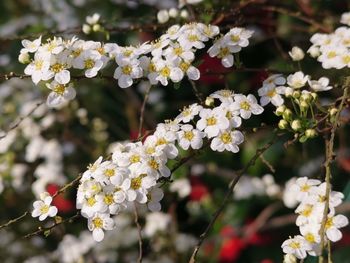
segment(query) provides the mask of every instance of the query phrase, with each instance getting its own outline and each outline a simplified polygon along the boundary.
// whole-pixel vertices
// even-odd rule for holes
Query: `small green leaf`
[[[50,235],[51,231],[52,230],[47,230],[45,231],[44,232],[44,236],[47,237]]]

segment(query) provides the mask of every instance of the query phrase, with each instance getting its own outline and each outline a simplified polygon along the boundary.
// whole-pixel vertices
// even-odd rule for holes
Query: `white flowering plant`
[[[347,262],[349,257],[350,173],[349,145],[350,97],[350,13],[341,0],[331,5],[326,1],[284,1],[247,0],[243,1],[176,0],[156,1],[151,0],[133,1],[115,0],[98,2],[94,0],[20,1],[14,5],[11,1],[5,0],[0,5],[6,10],[0,24],[0,103],[1,107],[0,126],[0,262],[139,262],[212,262],[229,263],[238,262],[283,263],[312,262]]]

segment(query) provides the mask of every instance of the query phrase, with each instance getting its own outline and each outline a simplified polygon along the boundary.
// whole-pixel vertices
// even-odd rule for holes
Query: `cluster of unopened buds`
[[[303,259],[307,257],[307,254],[314,256],[320,255],[321,251],[321,244],[323,238],[323,244],[327,244],[328,241],[335,242],[339,241],[342,237],[342,232],[338,229],[348,225],[348,219],[342,214],[335,215],[335,208],[341,204],[344,196],[341,192],[331,191],[329,195],[329,200],[326,199],[327,184],[315,179],[308,179],[307,177],[303,177],[296,180],[295,184],[291,186],[290,191],[294,193],[296,200],[300,203],[295,211],[298,215],[296,220],[296,224],[299,228],[301,235],[297,235],[287,240],[282,244],[283,252],[287,254],[286,257],[291,258],[295,257],[299,259]],[[322,223],[324,216],[325,207],[328,200],[329,206],[328,211],[326,211],[327,217],[324,226],[323,237],[321,231]]]
[[[176,158],[179,154],[178,146],[185,150],[191,149],[198,150],[210,143],[211,149],[218,152],[229,151],[235,153],[239,151],[239,146],[244,140],[244,136],[238,129],[242,123],[242,119],[248,119],[253,115],[261,114],[264,110],[257,102],[253,95],[245,96],[241,94],[235,94],[229,90],[221,90],[210,95],[212,105],[204,107],[195,103],[185,108],[175,119],[158,125],[154,133],[142,141],[114,145],[111,160],[105,160],[101,157],[83,173],[77,193],[77,208],[81,210],[81,214],[88,219],[88,225],[96,241],[101,241],[104,236],[103,230],[109,230],[113,228],[113,220],[111,216],[116,215],[134,203],[147,205],[151,211],[157,211],[161,209],[160,201],[163,197],[163,192],[160,188],[160,179],[169,178],[172,172],[167,166],[167,160]]]
[[[23,63],[29,63],[24,70],[25,74],[30,75],[35,85],[43,80],[51,91],[46,102],[50,106],[55,107],[75,97],[76,93],[73,87],[71,71],[75,69],[82,70],[85,78],[93,78],[112,61],[116,63],[113,77],[118,80],[118,84],[122,89],[132,86],[135,80],[143,78],[148,80],[152,86],[159,83],[164,86],[168,85],[169,80],[175,83],[180,82],[186,75],[191,81],[200,79],[200,71],[193,65],[196,50],[204,48],[206,42],[215,38],[213,46],[208,50],[210,57],[219,57],[226,68],[234,65],[234,53],[238,53],[242,48],[248,46],[250,38],[253,32],[242,28],[233,28],[224,35],[219,36],[221,30],[216,26],[199,23],[192,23],[181,26],[177,25],[171,26],[159,39],[151,43],[147,42],[137,47],[131,46],[123,47],[113,43],[105,43],[81,40],[75,37],[68,40],[57,37],[43,41],[41,37],[33,41],[22,40],[22,48],[18,60]]]
[[[283,117],[282,118],[277,126],[281,129],[288,129],[297,134],[298,134],[300,142],[304,142],[308,139],[317,136],[317,132],[315,128],[317,121],[315,117],[318,110],[315,104],[318,98],[317,92],[327,91],[333,88],[329,84],[329,79],[325,77],[322,77],[318,80],[311,80],[310,76],[306,75],[303,72],[299,71],[297,73],[291,74],[286,78],[280,74],[275,74],[264,80],[263,85],[258,91],[260,98],[260,104],[264,106],[270,103],[276,107],[275,115]],[[286,105],[286,98],[292,103],[290,105]]]

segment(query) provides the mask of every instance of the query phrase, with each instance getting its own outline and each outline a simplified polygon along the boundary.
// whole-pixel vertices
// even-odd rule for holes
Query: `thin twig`
[[[276,136],[273,140],[268,143],[263,147],[258,149],[255,154],[249,161],[244,168],[240,171],[236,173],[235,177],[231,180],[229,184],[229,188],[223,200],[223,201],[219,207],[215,212],[211,220],[207,226],[205,230],[200,236],[196,246],[195,247],[191,257],[189,261],[189,263],[195,263],[196,259],[196,256],[203,242],[219,216],[224,209],[226,205],[232,194],[233,190],[235,186],[238,182],[242,175],[246,173],[249,168],[254,165],[256,161],[259,157],[262,154],[274,144],[277,138]]]
[[[7,223],[0,225],[0,231],[3,228],[7,227],[12,224],[17,222],[18,221],[19,221],[27,216],[30,213],[27,211],[25,212],[20,216],[16,218],[9,220]]]
[[[334,143],[336,131],[338,127],[339,122],[341,113],[344,108],[346,104],[346,100],[348,99],[348,90],[350,86],[350,77],[346,77],[343,87],[344,89],[342,99],[339,105],[338,110],[332,122],[330,135],[330,139],[326,139],[326,160],[324,164],[325,170],[326,193],[325,194],[325,205],[323,213],[323,217],[320,230],[321,242],[320,246],[321,250],[321,253],[318,260],[319,263],[323,263],[324,260],[323,255],[324,245],[325,239],[323,238],[325,234],[326,223],[328,218],[329,202],[329,198],[331,189],[331,182],[330,184],[331,176],[331,164],[334,159]]]
[[[139,140],[142,136],[142,131],[144,119],[145,109],[149,96],[152,86],[150,85],[147,89],[145,94],[143,102],[141,108],[139,123],[138,138]]]
[[[30,238],[30,237],[38,235],[42,233],[45,233],[45,235],[49,234],[53,228],[54,228],[60,225],[65,223],[74,221],[74,220],[80,216],[80,214],[78,213],[70,217],[60,221],[56,222],[52,225],[48,227],[39,227],[38,230],[35,231],[24,236],[25,239]]]
[[[4,134],[0,136],[0,141],[7,136],[9,132],[16,129],[22,122],[24,120],[30,116],[30,115],[34,113],[36,109],[40,107],[44,102],[43,101],[39,101],[41,102],[36,103],[32,110],[29,111],[26,115],[20,116],[18,120],[11,124]]]

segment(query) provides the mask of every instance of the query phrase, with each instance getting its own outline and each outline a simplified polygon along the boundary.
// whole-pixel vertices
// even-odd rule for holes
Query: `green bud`
[[[281,119],[278,124],[278,127],[281,129],[287,129],[289,125],[287,121],[283,119]]]
[[[337,114],[338,110],[337,108],[333,108],[329,110],[330,116],[335,116]]]
[[[310,93],[305,93],[301,94],[300,100],[301,99],[303,101],[307,102],[307,103],[311,101],[312,99],[312,97]]]
[[[281,116],[284,112],[286,110],[286,106],[284,105],[280,105],[282,106],[277,107],[275,113],[277,116]]]
[[[313,92],[312,91],[311,95],[314,101],[315,100],[316,100],[318,96],[317,93]]]
[[[300,91],[294,91],[292,95],[293,98],[298,99],[299,98],[301,94]]]
[[[293,120],[291,124],[291,128],[295,131],[297,131],[301,129],[302,128],[301,123],[301,121],[297,119],[298,120]]]
[[[293,93],[294,90],[292,88],[288,87],[285,89],[285,96],[288,98],[292,97]]]
[[[290,121],[292,118],[293,114],[291,110],[290,109],[286,109],[283,114],[283,119],[287,121]]]
[[[214,98],[210,97],[207,97],[205,101],[205,105],[209,107],[213,105],[214,103]]]
[[[305,132],[305,136],[308,138],[313,138],[317,136],[317,131],[314,129],[307,129]]]
[[[94,24],[92,30],[95,32],[97,32],[101,30],[101,26],[99,24],[95,24],[95,26]]]
[[[305,110],[309,108],[309,104],[305,101],[301,101],[299,104],[301,110]]]

